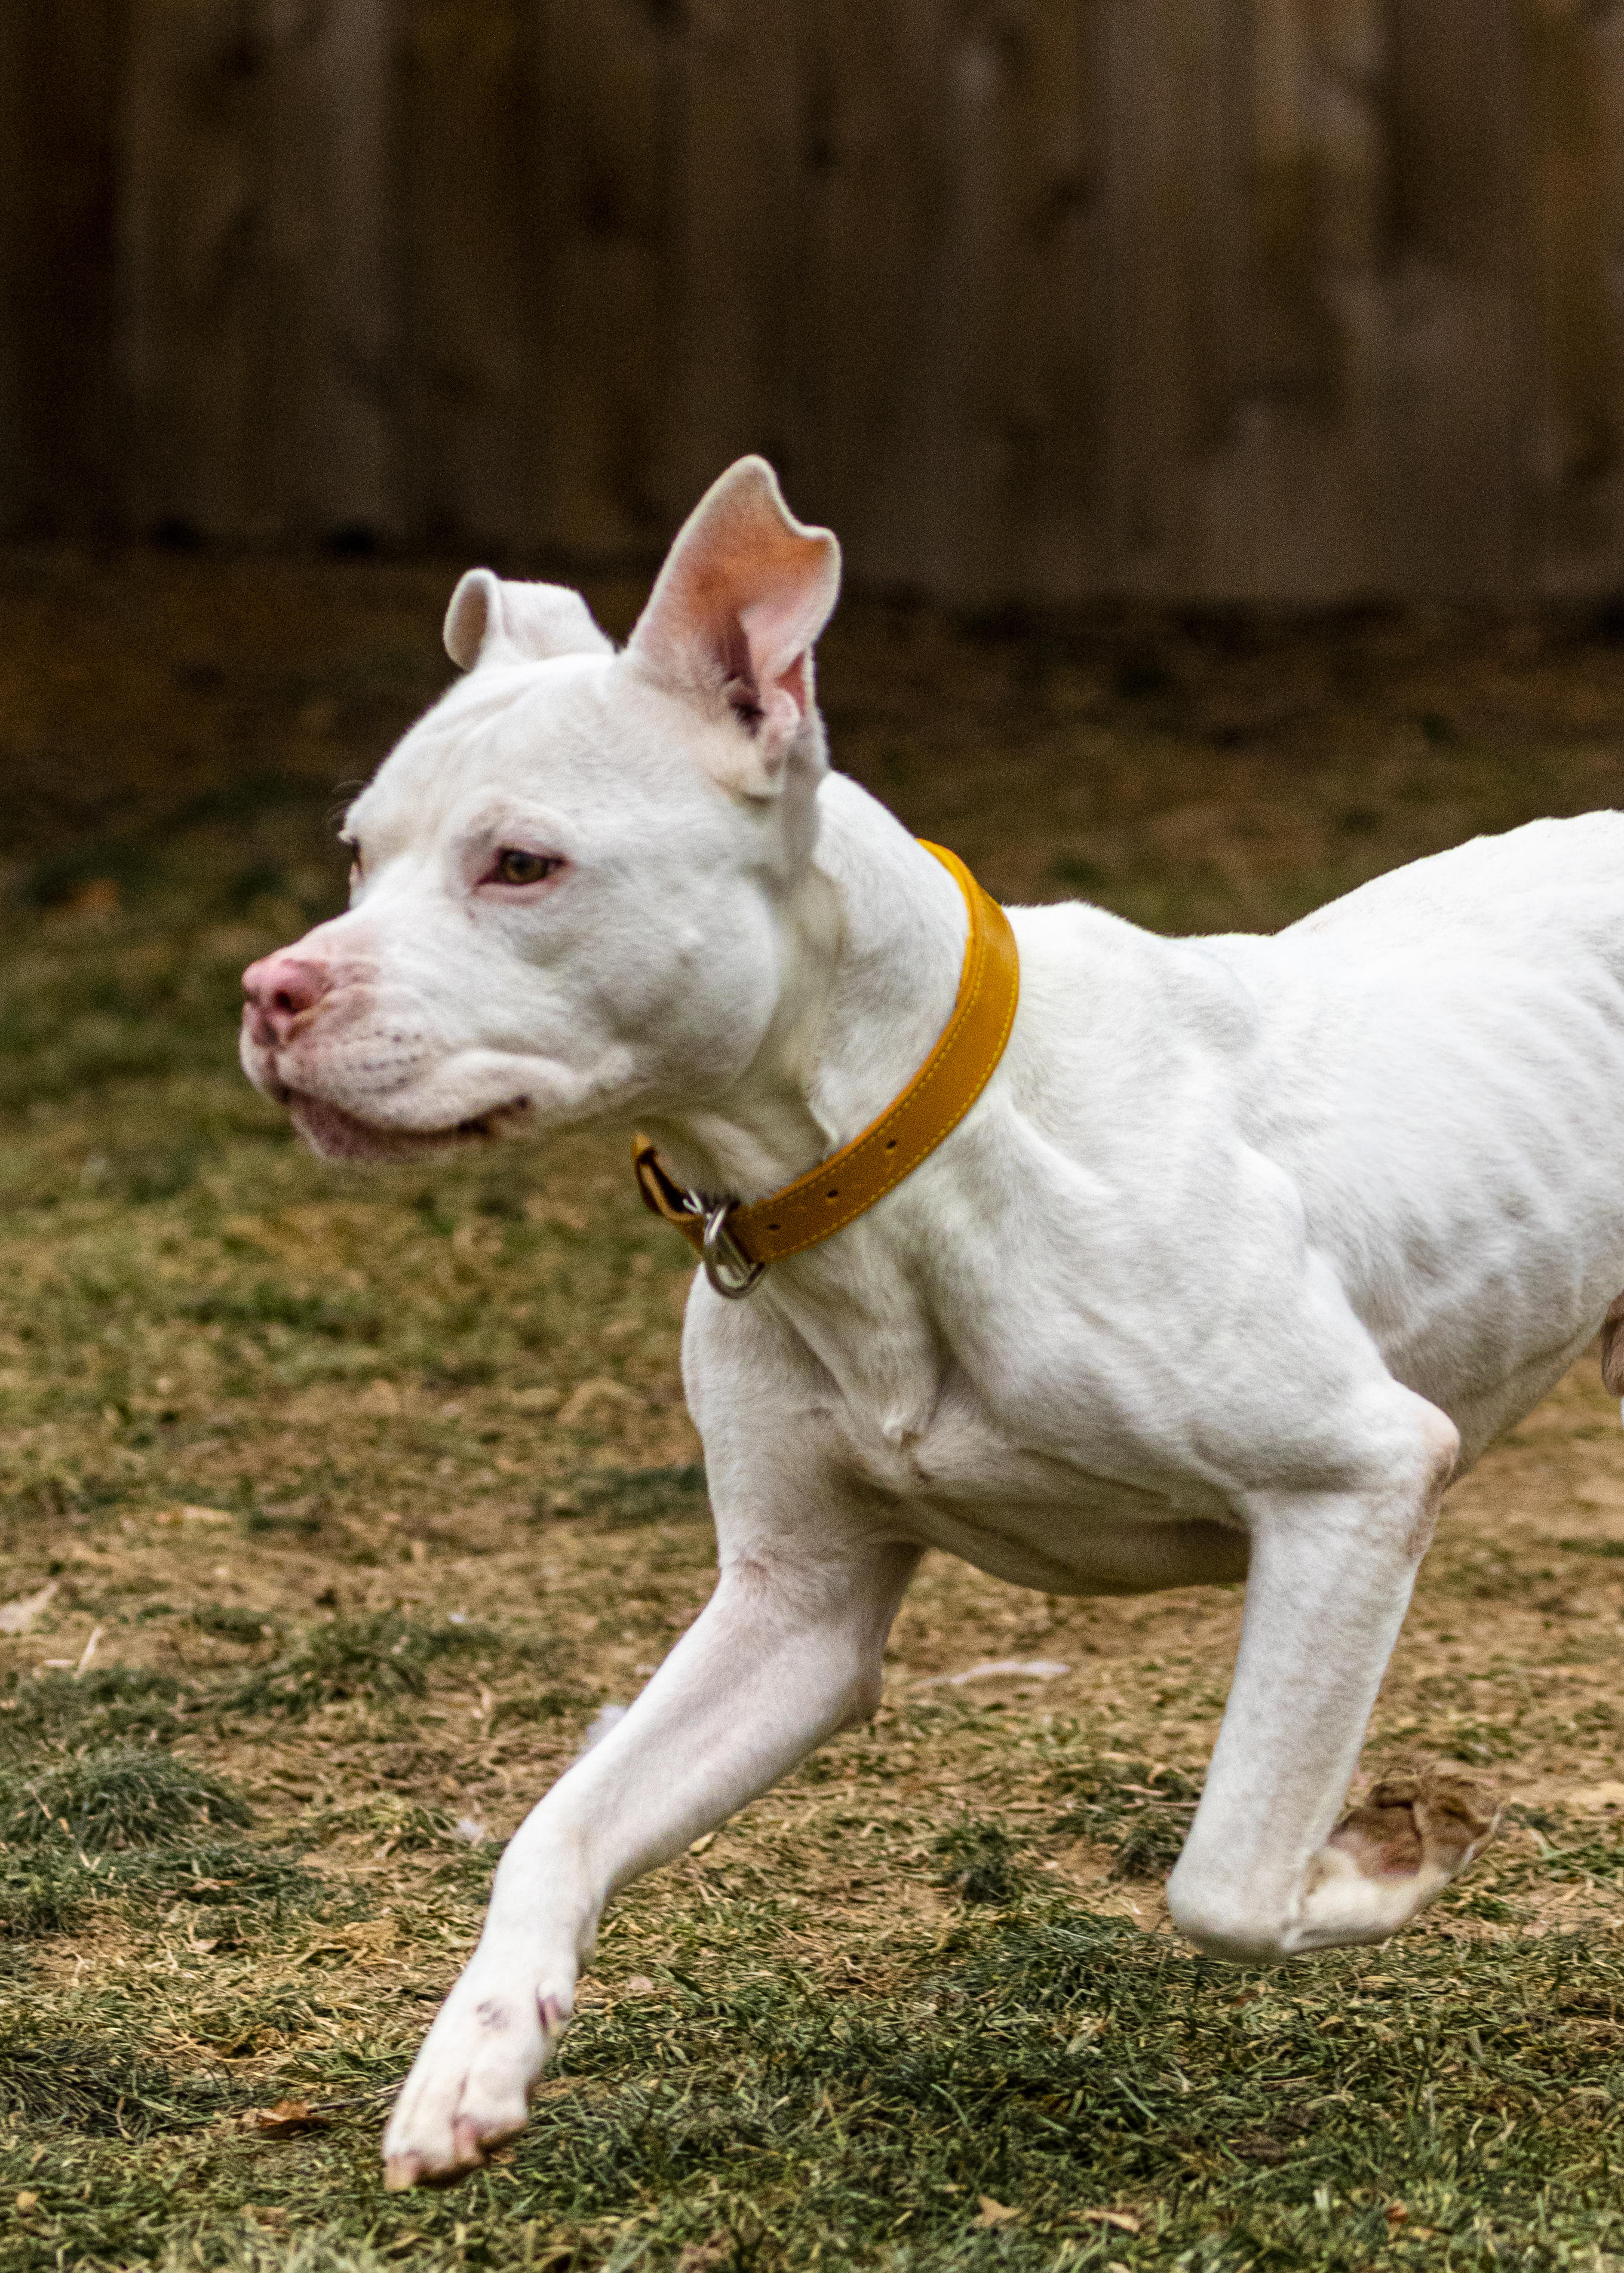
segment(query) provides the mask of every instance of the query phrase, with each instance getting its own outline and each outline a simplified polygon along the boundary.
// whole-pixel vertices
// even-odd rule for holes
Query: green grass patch
[[[377,1343],[383,1332],[382,1317],[375,1306],[362,1301],[340,1299],[326,1292],[301,1293],[261,1279],[246,1290],[230,1286],[186,1298],[177,1308],[177,1315],[203,1324],[221,1324],[252,1328],[279,1324],[298,1334],[317,1335],[332,1340]]]
[[[935,1842],[933,1851],[943,1865],[939,1882],[953,1890],[967,1904],[1009,1905],[1019,1899],[1026,1881],[1016,1842],[1003,1827],[996,1823],[970,1821],[953,1827]]]
[[[606,1530],[633,1529],[665,1521],[688,1522],[703,1520],[708,1514],[704,1469],[699,1462],[652,1468],[595,1473],[575,1482],[568,1495],[568,1510],[596,1519]]]
[[[237,1947],[274,1933],[288,1919],[323,1914],[332,1907],[332,1889],[294,1855],[239,1842],[196,1837],[146,1849],[94,1856],[62,1843],[0,1849],[0,1932],[16,1945],[74,1929],[99,1908],[118,1911],[136,1920],[151,1919],[154,1904],[193,1906],[191,1935],[209,1937],[209,1947]]]
[[[82,1752],[28,1774],[14,1772],[0,1780],[0,1932],[12,1947],[76,1928],[99,1909],[115,1909],[139,1921],[176,1902],[199,1907],[191,1932],[207,1932],[212,1946],[237,1947],[246,1938],[243,1913],[273,1919],[326,1908],[328,1890],[294,1855],[255,1845],[237,1836],[253,1819],[245,1799],[222,1779],[158,1749]]]
[[[391,1611],[332,1619],[306,1629],[289,1650],[214,1699],[218,1710],[237,1714],[277,1713],[297,1718],[330,1704],[357,1700],[383,1706],[426,1694],[429,1666],[447,1657],[485,1658],[508,1646],[487,1628],[451,1624],[429,1624]]]
[[[257,1611],[233,1605],[207,1604],[191,1612],[191,1623],[199,1632],[244,1646],[258,1646],[277,1638],[279,1629]]]
[[[1379,2267],[1585,2268],[1624,2240],[1613,2174],[1624,2138],[1624,2100],[1613,2076],[1624,1998],[1618,1950],[1568,1936],[1510,1946],[1425,1942],[1331,1955],[1267,1977],[1207,1964],[1128,1922],[1048,1902],[971,1911],[944,1936],[887,1939],[882,1986],[772,1958],[770,1909],[727,1903],[708,1913],[709,1948],[656,1968],[651,1991],[582,2015],[526,2136],[505,2161],[447,2194],[380,2197],[368,2169],[374,2077],[390,2077],[390,2053],[352,2047],[310,2067],[308,2092],[357,2109],[355,2119],[250,2160],[217,2157],[210,2170],[218,2254],[187,2262],[226,2264],[240,2204],[270,2202],[286,2231],[315,2230],[335,2265],[353,2248],[447,2269],[477,2257],[496,2268],[743,2267],[774,2273],[814,2264],[878,2273],[1139,2268]],[[124,2151],[130,2193],[156,2181],[162,2141],[156,2130]],[[187,2112],[155,2091],[164,2121]]]
[[[159,1750],[116,1750],[79,1757],[26,1779],[15,1776],[0,1787],[0,1839],[8,1848],[64,1844],[86,1855],[165,1843],[205,1826],[245,1826],[253,1819],[246,1800],[219,1777]]]
[[[177,1707],[184,1688],[177,1679],[155,1669],[108,1667],[77,1675],[52,1669],[15,1684],[11,1695],[0,1704],[0,1758],[64,1744],[103,1748],[119,1740],[164,1740],[177,1735],[183,1724]]]
[[[1108,1845],[1112,1852],[1111,1875],[1123,1879],[1163,1879],[1177,1859],[1192,1820],[1200,1789],[1199,1783],[1176,1768],[1124,1759],[1103,1759],[1058,1765],[1050,1778],[1053,1788],[1071,1796],[1071,1804],[1053,1827]]]
[[[740,2263],[938,2267],[1279,2263],[1348,2267],[1417,2261],[1404,2227],[1421,2227],[1422,2261],[1485,2262],[1544,2224],[1555,2262],[1565,2241],[1624,2232],[1624,2214],[1605,2206],[1624,2110],[1612,2088],[1569,2104],[1574,2127],[1560,2143],[1535,2119],[1554,2096],[1593,2086],[1596,2046],[1613,2042],[1624,1986],[1616,1953],[1563,1940],[1530,1950],[1417,1949],[1327,1959],[1266,1978],[1208,1965],[1125,1921],[1055,1908],[995,1917],[895,1961],[901,1977],[887,1993],[831,1993],[816,1978],[739,1960],[584,2021],[570,2041],[566,2068],[578,2082],[491,2191],[512,2216],[539,2215],[556,2233],[635,2218],[672,2250],[724,2235]],[[613,2262],[600,2237],[588,2262]]]
[[[13,1847],[0,1847],[0,1936],[15,1944],[64,1932],[79,1924],[95,1898],[97,1888],[81,1857],[64,1846],[41,1847],[36,1842]]]
[[[241,2104],[247,2095],[214,2078],[176,2075],[162,2064],[112,2044],[49,2036],[0,2047],[0,2115],[18,2119],[34,2133],[67,2131],[86,2136],[131,2141],[195,2129],[216,2119],[230,2104]]]

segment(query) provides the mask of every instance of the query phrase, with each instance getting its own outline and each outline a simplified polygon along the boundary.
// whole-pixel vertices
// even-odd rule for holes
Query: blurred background
[[[238,962],[342,903],[333,814],[450,674],[437,636],[446,594],[470,560],[579,581],[616,637],[628,630],[665,544],[704,486],[741,451],[770,454],[798,512],[840,533],[848,595],[819,656],[835,756],[921,830],[955,844],[1006,898],[1083,893],[1159,928],[1270,928],[1378,871],[1490,827],[1624,799],[1624,9],[1566,0],[7,0],[0,11],[0,758],[7,786],[0,921],[60,920],[45,980],[11,997],[0,1081],[34,1095],[41,1050],[67,1069],[174,1064],[184,1023],[156,973],[184,964],[199,1008],[191,1050],[227,1064]]]
[[[975,609],[1116,596],[1312,608],[1378,597],[1508,602],[1605,593],[1624,582],[1620,266],[1624,231],[1624,18],[1591,0],[8,0],[0,16],[0,532],[345,549],[456,544],[587,566],[646,566],[713,474],[746,448],[772,456],[803,513],[838,527],[861,585]]]

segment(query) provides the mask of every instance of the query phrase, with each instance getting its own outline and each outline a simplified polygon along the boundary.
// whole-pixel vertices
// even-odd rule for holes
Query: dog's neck
[[[950,875],[883,808],[845,776],[829,776],[818,791],[819,829],[813,859],[786,898],[782,915],[780,980],[774,1015],[752,1064],[726,1096],[648,1124],[673,1167],[695,1189],[753,1200],[782,1188],[861,1132],[907,1085],[949,1020],[959,981],[967,928],[964,900]]]

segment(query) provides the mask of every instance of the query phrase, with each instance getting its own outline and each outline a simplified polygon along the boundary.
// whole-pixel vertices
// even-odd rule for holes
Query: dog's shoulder
[[[1263,942],[1250,936],[1180,938],[1154,934],[1090,903],[1069,902],[1008,910],[1021,955],[1023,1002],[1029,997],[1072,1025],[1079,1017],[1151,1023],[1169,1038],[1181,1028],[1220,1046],[1245,1046],[1254,1030],[1254,1010],[1244,974],[1245,949]]]

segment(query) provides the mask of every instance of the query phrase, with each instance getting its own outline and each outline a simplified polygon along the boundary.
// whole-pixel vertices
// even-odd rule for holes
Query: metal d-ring
[[[712,1208],[706,1213],[702,1251],[704,1270],[710,1287],[721,1297],[733,1301],[744,1299],[756,1288],[768,1265],[748,1259],[727,1228],[727,1219],[738,1202],[728,1198]]]

